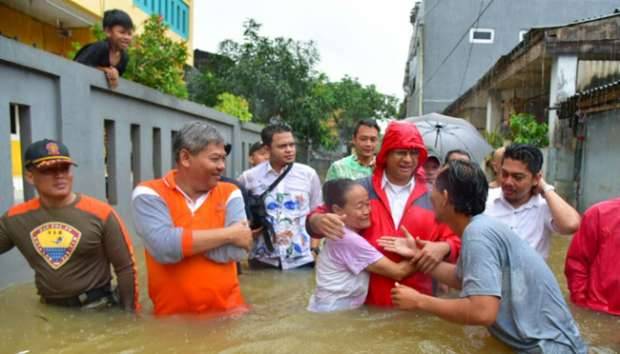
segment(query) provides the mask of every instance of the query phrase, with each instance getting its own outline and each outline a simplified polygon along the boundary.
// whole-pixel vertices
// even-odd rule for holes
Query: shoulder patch
[[[28,201],[14,206],[8,210],[7,215],[8,216],[10,217],[26,213],[40,208],[40,202],[39,198],[35,198],[33,199]]]
[[[100,219],[102,222],[106,220],[112,211],[112,207],[106,203],[92,197],[85,195],[80,195],[80,201],[76,204],[76,208],[93,215]]]

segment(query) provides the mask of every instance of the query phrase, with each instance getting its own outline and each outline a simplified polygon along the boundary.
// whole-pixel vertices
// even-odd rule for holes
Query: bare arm
[[[447,285],[452,288],[461,290],[462,284],[461,280],[457,278],[456,273],[456,265],[446,262],[442,262],[434,268],[430,274],[433,278],[442,283]]]
[[[408,261],[403,261],[396,263],[386,257],[383,257],[376,262],[370,265],[365,269],[368,271],[377,274],[399,281],[405,278],[415,271],[415,267]]]
[[[471,296],[459,299],[446,299],[438,298],[421,294],[414,289],[400,284],[398,284],[392,290],[392,298],[394,305],[401,309],[410,310],[420,310],[431,313],[448,321],[462,324],[473,325],[491,326],[496,320],[500,305],[500,299],[494,296]]]
[[[579,213],[568,203],[563,199],[554,191],[549,191],[541,194],[547,202],[553,219],[553,223],[559,233],[566,235],[575,233],[578,230],[581,220]],[[546,183],[541,178],[540,185],[540,190],[542,191]]]

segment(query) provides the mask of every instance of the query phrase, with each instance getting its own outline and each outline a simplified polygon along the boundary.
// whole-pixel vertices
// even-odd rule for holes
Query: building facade
[[[469,88],[497,61],[500,56],[507,53],[520,42],[530,28],[563,24],[576,20],[610,13],[620,5],[619,0],[531,0],[509,1],[481,0],[424,0],[416,3],[411,15],[413,30],[407,62],[404,84],[406,111],[408,117],[434,112],[440,112]]]
[[[169,27],[168,36],[174,40],[187,42],[189,66],[193,63],[193,35],[192,31],[193,17],[193,11],[192,0],[28,0],[0,0],[0,35],[14,39],[37,48],[63,56],[67,56],[73,49],[73,43],[77,42],[83,45],[92,41],[91,28],[95,23],[100,23],[104,12],[111,9],[119,9],[128,13],[133,20],[137,33],[141,32],[143,23],[151,14],[159,14]]]

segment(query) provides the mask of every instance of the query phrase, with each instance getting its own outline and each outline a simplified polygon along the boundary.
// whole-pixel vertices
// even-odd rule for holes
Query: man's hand
[[[257,239],[261,235],[264,229],[262,226],[251,230],[253,239]]]
[[[416,244],[419,249],[415,257],[413,257],[411,261],[415,264],[418,271],[425,273],[431,272],[445,257],[450,251],[450,247],[448,243],[444,242],[434,242],[420,239],[416,239]]]
[[[420,308],[420,304],[424,296],[414,289],[407,286],[395,283],[395,287],[391,289],[391,294],[392,302],[394,306],[400,309],[407,310],[416,310]]]
[[[333,213],[328,213],[324,214],[318,214],[313,216],[311,222],[311,226],[313,231],[324,236],[329,239],[336,240],[341,239],[344,235],[344,227],[345,225],[343,221],[346,217],[345,215],[341,216]]]
[[[233,236],[232,240],[232,244],[238,247],[246,249],[249,252],[252,246],[253,237],[252,236],[252,231],[249,226],[247,221],[243,220],[236,223],[230,226],[229,227],[231,232]]]
[[[401,226],[401,230],[405,233],[405,238],[400,237],[386,236],[381,237],[378,241],[378,245],[385,249],[387,251],[395,253],[405,258],[414,258],[419,251],[418,247],[416,245],[416,241],[413,237],[404,226]]]

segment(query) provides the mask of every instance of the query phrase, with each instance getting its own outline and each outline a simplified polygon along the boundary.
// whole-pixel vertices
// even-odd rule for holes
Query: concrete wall
[[[618,0],[543,0],[495,1],[479,20],[477,27],[495,29],[495,38],[493,44],[472,44],[469,40],[469,29],[482,9],[486,7],[490,0],[424,0],[424,58],[423,62],[424,74],[424,113],[442,110],[476,82],[502,55],[508,53],[519,41],[519,32],[534,27],[557,25],[568,23],[578,19],[609,14],[618,6]],[[456,44],[456,48],[447,61],[442,63]],[[464,33],[464,38],[459,42]]]
[[[616,153],[620,150],[620,116],[620,109],[601,113],[588,115],[586,119],[586,134],[580,172],[580,190],[578,198],[580,211],[583,211],[595,203],[620,196],[620,185],[618,176],[620,176],[620,154]]]
[[[204,120],[216,127],[233,147],[226,172],[230,176],[236,176],[246,167],[241,165],[244,158],[242,148],[259,140],[260,126],[253,124],[242,124],[235,118],[207,107],[173,97],[129,81],[121,80],[119,87],[113,91],[108,89],[103,75],[100,71],[30,47],[0,36],[0,212],[7,210],[13,203],[13,188],[11,168],[10,107],[15,104],[19,105],[22,132],[21,139],[23,146],[30,141],[46,138],[60,139],[68,146],[73,157],[79,165],[75,172],[74,189],[106,201],[105,153],[104,144],[104,122],[113,127],[109,153],[115,155],[110,165],[108,178],[115,190],[116,200],[111,203],[125,220],[130,221],[129,206],[132,187],[132,176],[137,176],[142,180],[153,178],[155,174],[155,166],[159,164],[164,174],[172,166],[171,141],[172,132],[180,129],[185,123],[195,120]],[[12,282],[32,279],[28,267],[16,250],[0,256],[0,289]],[[154,148],[154,131],[157,127],[161,138],[160,149]],[[137,150],[133,171],[131,158],[132,141]]]

